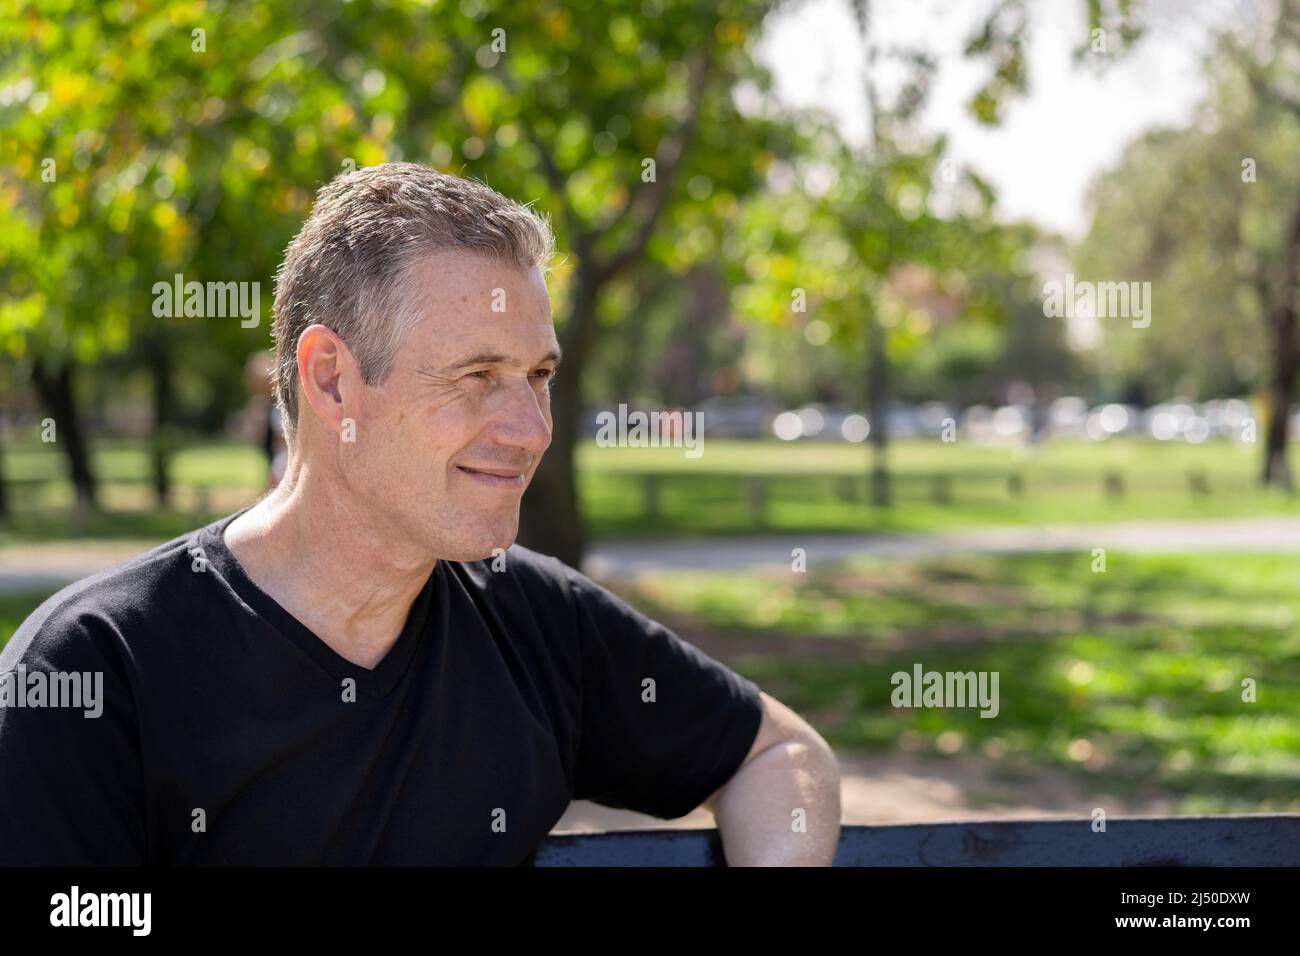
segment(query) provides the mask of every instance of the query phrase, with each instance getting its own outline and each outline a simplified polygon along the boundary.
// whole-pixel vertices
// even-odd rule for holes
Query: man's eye
[[[486,371],[478,371],[474,372],[468,373],[467,377],[478,378],[482,380],[490,380],[490,373]]]
[[[539,369],[534,371],[534,375],[544,380],[550,380],[554,378],[554,371],[550,369]]]

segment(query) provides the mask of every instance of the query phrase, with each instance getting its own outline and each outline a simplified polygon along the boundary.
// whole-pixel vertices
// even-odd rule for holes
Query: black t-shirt
[[[493,561],[437,563],[395,645],[373,670],[354,666],[250,581],[220,535],[238,512],[59,591],[30,615],[0,654],[0,763],[0,865],[260,864],[505,865],[525,864],[574,798],[670,818],[686,815],[733,775],[756,738],[762,711],[758,688],[563,563],[515,545],[504,554],[504,570],[493,570]],[[35,680],[46,684],[45,701],[79,706],[33,706]],[[83,675],[82,699],[74,699],[71,673]]]

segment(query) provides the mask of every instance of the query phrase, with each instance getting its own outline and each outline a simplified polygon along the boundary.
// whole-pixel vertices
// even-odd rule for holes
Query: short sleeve
[[[0,680],[6,681],[4,706],[0,706],[0,866],[122,866],[146,863],[142,775],[133,701],[117,654],[111,649],[112,635],[95,633],[78,623],[48,620],[37,629],[30,618],[0,654]],[[31,706],[32,675],[37,671],[65,678],[79,677],[82,690],[74,706],[67,706],[68,693],[62,693],[63,706]],[[20,699],[13,696],[21,679],[29,688]]]
[[[667,819],[685,816],[725,784],[743,763],[757,735],[764,712],[759,688],[591,580],[566,568],[577,605],[582,658],[580,740],[574,775],[574,797]]]

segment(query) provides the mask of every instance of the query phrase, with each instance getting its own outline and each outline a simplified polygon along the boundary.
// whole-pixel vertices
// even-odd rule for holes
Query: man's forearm
[[[829,866],[833,862],[840,831],[840,773],[834,754],[819,738],[797,738],[774,744],[755,756],[718,792],[712,807],[724,845],[725,857],[730,866]]]

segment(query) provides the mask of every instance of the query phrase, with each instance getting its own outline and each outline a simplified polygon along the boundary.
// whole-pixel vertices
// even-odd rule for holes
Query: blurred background
[[[322,183],[354,167],[401,159],[479,179],[551,217],[561,248],[550,282],[565,365],[554,386],[555,440],[524,502],[522,543],[576,564],[803,714],[835,746],[845,772],[845,822],[1124,812],[1300,811],[1300,513],[1292,481],[1300,264],[1300,0],[973,0],[966,2],[659,0],[510,4],[493,0],[37,2],[0,17],[0,642],[57,587],[247,504],[271,487],[285,460],[265,377],[275,269]],[[890,674],[924,669],[999,672],[1001,711],[892,708]],[[704,453],[598,442],[599,417],[621,408],[702,415]],[[196,281],[259,291],[250,315],[157,315],[155,284]],[[561,828],[661,823],[576,803]]]

